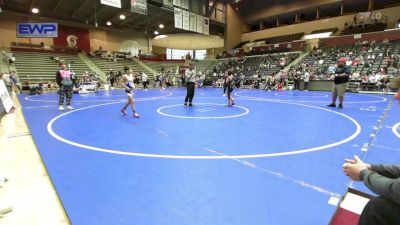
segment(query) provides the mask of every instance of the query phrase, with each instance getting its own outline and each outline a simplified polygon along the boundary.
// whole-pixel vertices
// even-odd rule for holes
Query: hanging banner
[[[20,38],[45,38],[58,37],[58,24],[56,23],[17,23],[17,37]]]
[[[175,28],[179,28],[182,29],[182,9],[176,8],[174,8],[174,18]]]
[[[204,22],[203,26],[204,26],[203,30],[204,32],[203,33],[207,35],[209,35],[209,18],[204,18]]]
[[[199,15],[197,15],[197,22],[196,31],[199,33],[203,33],[203,20],[204,20],[203,16]]]
[[[197,18],[195,13],[190,13],[190,19],[189,17],[190,23],[190,31],[196,32],[196,30]]]
[[[173,0],[173,5],[176,6],[181,7],[181,0]]]
[[[173,0],[163,0],[163,5],[166,6],[173,7]]]
[[[142,14],[147,15],[147,0],[131,0],[131,12],[134,13]]]
[[[181,7],[185,9],[189,9],[189,0],[181,0]]]
[[[117,8],[121,8],[121,0],[101,0],[101,4],[115,7]]]
[[[191,29],[190,28],[189,17],[189,12],[185,10],[182,10],[182,29],[187,30]]]

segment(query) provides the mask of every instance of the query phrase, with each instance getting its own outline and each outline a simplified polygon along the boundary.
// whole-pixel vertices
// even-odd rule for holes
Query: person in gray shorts
[[[336,102],[338,95],[339,97],[339,103],[338,108],[343,108],[344,95],[346,91],[348,85],[349,79],[349,77],[351,73],[350,67],[346,65],[347,58],[343,57],[339,59],[336,70],[335,71],[335,76],[334,83],[332,91],[332,100],[331,104],[327,105],[329,107],[336,107]]]

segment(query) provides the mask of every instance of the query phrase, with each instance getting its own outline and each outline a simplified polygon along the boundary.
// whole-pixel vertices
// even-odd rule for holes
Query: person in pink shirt
[[[64,99],[66,96],[66,108],[70,110],[74,109],[71,105],[73,86],[72,77],[72,73],[68,70],[66,68],[66,64],[62,62],[60,64],[60,69],[56,74],[56,80],[59,87],[59,109],[60,111],[64,111],[65,109],[63,105],[64,105]]]

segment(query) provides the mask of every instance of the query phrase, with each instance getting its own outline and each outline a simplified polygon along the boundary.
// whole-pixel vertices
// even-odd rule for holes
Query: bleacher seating
[[[174,74],[178,66],[180,66],[184,65],[184,62],[182,61],[173,62],[175,61],[168,62],[166,61],[155,61],[143,60],[141,61],[157,72],[161,72],[163,68],[165,72],[166,71],[172,71]]]
[[[205,85],[210,86],[208,85],[218,86],[223,80],[224,73],[229,69],[234,73],[236,82],[240,83],[246,86],[251,86],[264,81],[267,75],[275,75],[294,60],[301,55],[299,53],[287,53],[283,54],[273,54],[252,56],[236,59],[237,58],[212,60],[201,60],[196,64],[198,73],[199,71],[206,75],[205,80]]]
[[[221,59],[219,60],[200,60],[196,62],[195,63],[196,67],[196,71],[199,72],[205,73],[207,69],[211,68],[210,67],[218,62],[222,61],[226,61],[228,59]]]
[[[332,32],[332,34],[336,33],[338,29],[335,27],[333,28],[329,28],[317,30],[312,31],[310,34],[316,34],[321,33]]]
[[[342,31],[341,35],[348,35],[364,33],[381,31],[385,30],[387,28],[387,24],[385,23],[368,23],[366,24],[362,24],[352,25],[348,27]]]
[[[388,48],[389,55],[383,59],[382,65],[387,66],[387,73],[389,77],[393,77],[399,75],[399,71],[400,63],[399,65],[400,57],[400,41],[396,41],[398,42],[393,42]]]
[[[70,65],[71,70],[75,72],[78,76],[78,77],[86,71],[90,72],[90,68],[76,55],[64,55],[58,54],[56,55],[48,53],[30,52],[22,52],[18,51],[13,53],[14,57],[16,58],[15,65],[18,73],[18,77],[21,82],[25,81],[29,81],[31,83],[44,83],[51,82],[55,81],[55,74],[59,67],[58,63],[50,58],[56,56],[61,60]]]
[[[122,71],[120,72],[124,74],[124,69],[125,67],[129,67],[134,72],[141,74],[141,72],[146,72],[146,75],[147,73],[149,79],[153,79],[153,74],[147,72],[147,70],[134,61],[130,60],[123,60],[119,59],[119,60],[115,59],[113,60],[94,57],[90,58],[91,59],[95,65],[97,65],[104,73],[108,74],[111,68],[114,72]]]
[[[79,49],[72,47],[59,46],[57,45],[45,46],[44,43],[34,43],[16,42],[11,42],[11,48],[26,49],[33,49],[40,50],[44,52],[46,51],[49,52],[69,54],[75,54],[79,52]]]
[[[264,77],[270,74],[275,74],[282,70],[294,60],[300,56],[300,53],[288,53],[286,54],[275,54],[263,55],[255,57],[247,57],[243,64],[243,72],[245,76],[253,76],[254,74],[258,74],[263,77]]]
[[[374,76],[382,70],[387,70],[387,77],[390,79],[396,75],[396,69],[398,72],[398,55],[400,52],[400,41],[392,42],[386,44],[382,42],[373,44],[369,43],[359,43],[355,45],[349,45],[333,47],[321,47],[321,49],[316,49],[303,59],[296,65],[291,68],[289,73],[293,74],[298,71],[302,72],[306,69],[312,73],[317,80],[328,80],[332,79],[331,75],[330,67],[332,68],[336,65],[337,61],[340,57],[346,57],[350,65],[352,74],[359,74],[359,77],[355,78],[361,83],[362,76],[365,76],[366,81],[364,85],[362,85],[365,90],[376,90],[378,81]],[[395,62],[397,58],[397,64]]]
[[[270,44],[281,43],[289,42],[301,39],[304,35],[304,32],[300,33],[298,33],[287,35],[280,36],[267,38],[263,39],[259,39],[254,42],[262,41],[265,41],[266,44]]]

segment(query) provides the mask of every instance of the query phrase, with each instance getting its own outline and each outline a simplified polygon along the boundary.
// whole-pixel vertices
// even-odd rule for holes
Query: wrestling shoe
[[[342,103],[341,105],[340,103],[338,106],[339,109],[342,109],[343,107]]]
[[[122,109],[121,108],[121,112],[124,116],[128,114],[127,113],[126,110]]]
[[[336,104],[332,103],[326,106],[330,107],[336,107]]]
[[[64,111],[66,109],[61,105],[58,107],[59,111]]]
[[[133,115],[134,118],[140,118],[140,115],[138,113],[134,112]]]
[[[71,106],[69,105],[65,107],[69,110],[73,110],[74,108]]]

